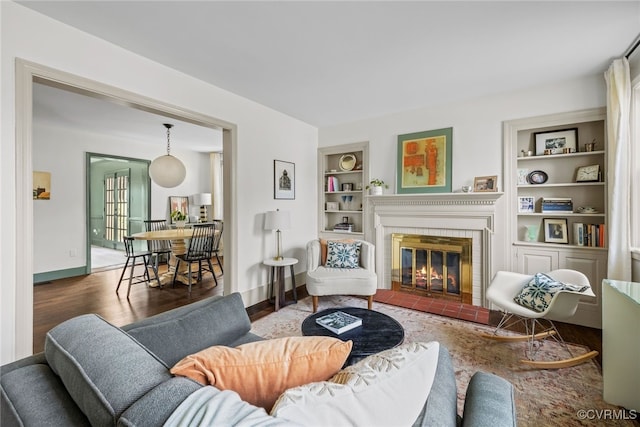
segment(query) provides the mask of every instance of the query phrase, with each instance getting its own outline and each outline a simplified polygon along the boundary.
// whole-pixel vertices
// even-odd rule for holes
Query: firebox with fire
[[[472,239],[465,238],[401,234],[392,234],[392,290],[403,291],[433,297],[443,298],[471,304],[472,296],[471,257]]]

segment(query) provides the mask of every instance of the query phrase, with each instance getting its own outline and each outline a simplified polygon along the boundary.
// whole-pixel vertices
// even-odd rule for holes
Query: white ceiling
[[[172,118],[168,118],[101,99],[37,83],[33,87],[33,111],[34,123],[47,126],[71,128],[81,131],[110,136],[121,140],[145,144],[157,148],[157,157],[166,153],[167,130],[163,124],[169,123],[174,125],[170,132],[171,148],[204,152],[215,152],[222,151],[222,131],[200,126]]]
[[[321,127],[413,109],[448,103],[498,92],[505,92],[604,72],[613,58],[623,55],[640,31],[640,0],[628,1],[467,1],[351,1],[238,1],[232,2],[210,1],[23,1],[19,3],[127,49],[316,126]]]

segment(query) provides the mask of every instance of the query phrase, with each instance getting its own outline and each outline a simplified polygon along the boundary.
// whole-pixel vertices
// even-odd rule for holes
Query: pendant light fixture
[[[170,129],[174,126],[171,124],[165,124],[164,125],[167,129],[167,154],[156,158],[149,167],[149,175],[153,182],[162,187],[167,188],[172,188],[177,186],[184,181],[186,174],[186,169],[183,163],[177,158],[171,155],[170,154]]]

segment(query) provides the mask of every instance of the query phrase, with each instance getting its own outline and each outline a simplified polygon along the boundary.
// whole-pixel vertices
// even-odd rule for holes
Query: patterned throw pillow
[[[328,243],[326,267],[335,268],[347,268],[351,269],[359,267],[359,263],[361,242],[349,243],[345,243],[334,241],[329,241]]]
[[[410,426],[417,420],[431,390],[438,364],[438,358],[440,347],[438,342],[412,342],[370,356],[344,369],[327,381],[309,383],[301,386],[288,389],[279,397],[270,414],[276,417],[288,420],[296,425],[317,426]]]
[[[515,302],[523,306],[531,309],[537,312],[542,312],[547,309],[555,293],[565,288],[564,284],[555,280],[547,275],[542,273],[537,273],[531,280],[520,292],[514,299]]]

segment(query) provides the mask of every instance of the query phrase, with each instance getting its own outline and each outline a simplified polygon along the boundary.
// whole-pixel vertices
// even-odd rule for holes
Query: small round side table
[[[298,259],[292,258],[284,258],[281,260],[276,260],[271,258],[263,260],[263,264],[270,267],[269,273],[271,292],[275,305],[275,311],[279,310],[280,306],[285,306],[290,304],[297,303],[297,294],[295,280],[294,268],[293,266],[298,263]],[[290,266],[293,295],[293,301],[285,301],[285,267]],[[276,274],[278,276],[277,283],[275,279]],[[276,282],[278,290],[274,287]]]

